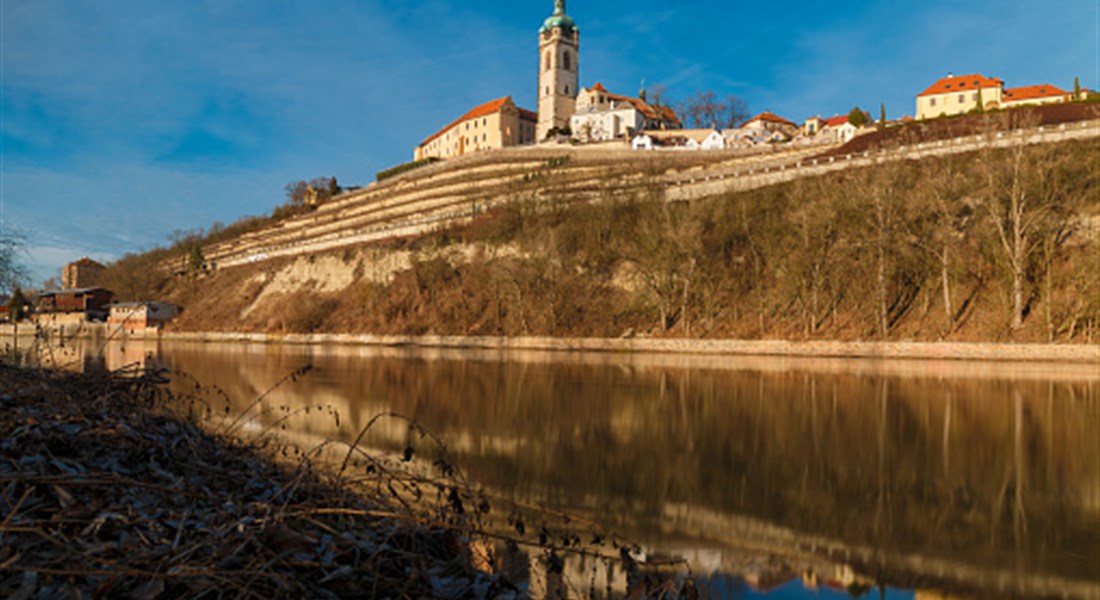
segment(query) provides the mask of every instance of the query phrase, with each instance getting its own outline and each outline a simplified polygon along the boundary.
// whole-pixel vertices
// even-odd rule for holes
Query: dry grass
[[[403,416],[386,412],[373,418],[350,444],[330,441],[305,452],[279,443],[274,434],[296,415],[269,403],[270,390],[309,374],[309,366],[291,373],[243,410],[230,415],[228,397],[200,386],[182,393],[168,391],[164,372],[125,371],[110,373],[71,374],[0,364],[0,596],[11,598],[49,597],[170,598],[178,597],[285,598],[525,598],[524,584],[499,574],[498,551],[523,549],[544,556],[547,578],[561,580],[561,557],[572,555],[619,563],[634,576],[634,597],[650,597],[695,585],[679,571],[658,576],[632,561],[626,549],[636,547],[583,520],[490,499],[475,489],[448,457],[445,442]],[[377,423],[394,418],[406,424],[414,435],[405,450],[392,456],[366,452],[359,444]],[[244,434],[244,425],[263,415],[261,431]],[[310,409],[340,418],[332,408],[317,406]],[[178,391],[187,377],[175,373]]]

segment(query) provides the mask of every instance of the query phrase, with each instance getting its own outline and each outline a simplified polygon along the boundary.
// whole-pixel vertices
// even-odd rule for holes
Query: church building
[[[579,30],[574,20],[565,13],[565,0],[556,0],[553,14],[545,20],[539,31],[539,47],[538,108],[537,113],[519,108],[510,97],[499,98],[476,107],[427,138],[414,149],[414,159],[437,158],[454,158],[475,152],[536,143],[545,139],[550,132],[569,129],[579,91]]]
[[[577,95],[579,91],[579,29],[573,19],[565,13],[565,0],[555,0],[555,9],[553,14],[545,20],[539,32],[540,65],[539,72],[537,139],[541,141],[553,130],[562,130],[570,127],[570,119],[574,113]]]

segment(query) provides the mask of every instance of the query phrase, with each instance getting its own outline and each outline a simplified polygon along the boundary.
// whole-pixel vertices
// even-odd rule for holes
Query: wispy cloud
[[[38,264],[59,260],[63,249],[105,258],[162,242],[173,229],[197,227],[265,211],[282,200],[282,185],[291,180],[334,174],[342,183],[367,183],[378,169],[410,159],[412,145],[480,101],[511,94],[521,106],[535,108],[537,27],[553,8],[551,1],[462,3],[444,0],[331,0],[323,4],[285,0],[104,0],[96,2],[36,0],[0,2],[0,202],[10,220],[34,233]],[[1067,86],[1075,75],[1096,72],[1096,7],[1088,2],[1039,3],[1028,0],[1000,0],[850,3],[842,7],[824,0],[721,0],[578,2],[568,3],[582,30],[582,83],[600,81],[619,92],[632,93],[642,81],[665,84],[675,99],[706,89],[740,95],[755,108],[768,108],[794,118],[885,102],[892,115],[908,109],[917,90],[945,71],[981,70],[1021,85],[1039,80]]]

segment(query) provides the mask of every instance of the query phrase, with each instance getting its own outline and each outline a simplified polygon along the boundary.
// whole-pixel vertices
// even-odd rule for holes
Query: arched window
[[[570,54],[567,50],[563,54],[563,68],[566,70],[571,70],[571,61]]]
[[[567,84],[564,89],[564,91],[565,95],[569,95],[569,87]]]
[[[544,62],[545,62],[544,66],[544,70],[550,70],[551,68],[551,54],[548,50],[548,52],[546,52]]]

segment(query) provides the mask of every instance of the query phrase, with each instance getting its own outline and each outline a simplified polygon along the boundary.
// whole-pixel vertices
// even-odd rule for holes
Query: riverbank
[[[934,343],[908,342],[864,342],[756,340],[730,340],[651,338],[564,338],[542,337],[438,336],[365,335],[343,334],[275,334],[219,332],[168,332],[159,333],[159,339],[204,342],[240,342],[270,344],[362,345],[366,346],[524,350],[575,352],[616,352],[748,356],[777,356],[835,358],[925,359],[944,360],[1015,361],[1080,362],[1100,364],[1100,345],[1070,344],[1009,344],[946,342]]]
[[[507,579],[476,570],[477,551],[467,523],[479,511],[462,507],[466,492],[453,484],[440,500],[426,500],[413,509],[394,492],[412,481],[382,467],[385,461],[359,456],[353,462],[358,477],[320,474],[302,454],[254,432],[243,442],[240,422],[211,420],[220,413],[194,400],[165,392],[155,377],[65,374],[0,365],[0,597],[193,597],[206,595],[269,598],[414,597],[418,598],[515,597],[519,592]],[[373,475],[362,476],[364,461],[377,465]],[[215,428],[213,434],[198,425],[202,414]],[[429,485],[446,485],[444,476]]]
[[[316,333],[312,334],[227,332],[183,332],[151,328],[128,332],[102,324],[87,324],[81,330],[66,332],[66,338],[158,340],[215,343],[229,342],[234,343],[438,348],[449,349],[516,350],[559,352],[594,352],[775,357],[900,359],[1017,362],[1047,362],[1100,363],[1100,344],[1026,344],[1022,343],[831,341],[733,340],[666,338],[563,338],[539,336],[508,337],[486,336],[431,336]],[[0,340],[12,337],[10,325],[0,326]],[[19,338],[34,336],[35,330],[31,327],[20,327]]]

